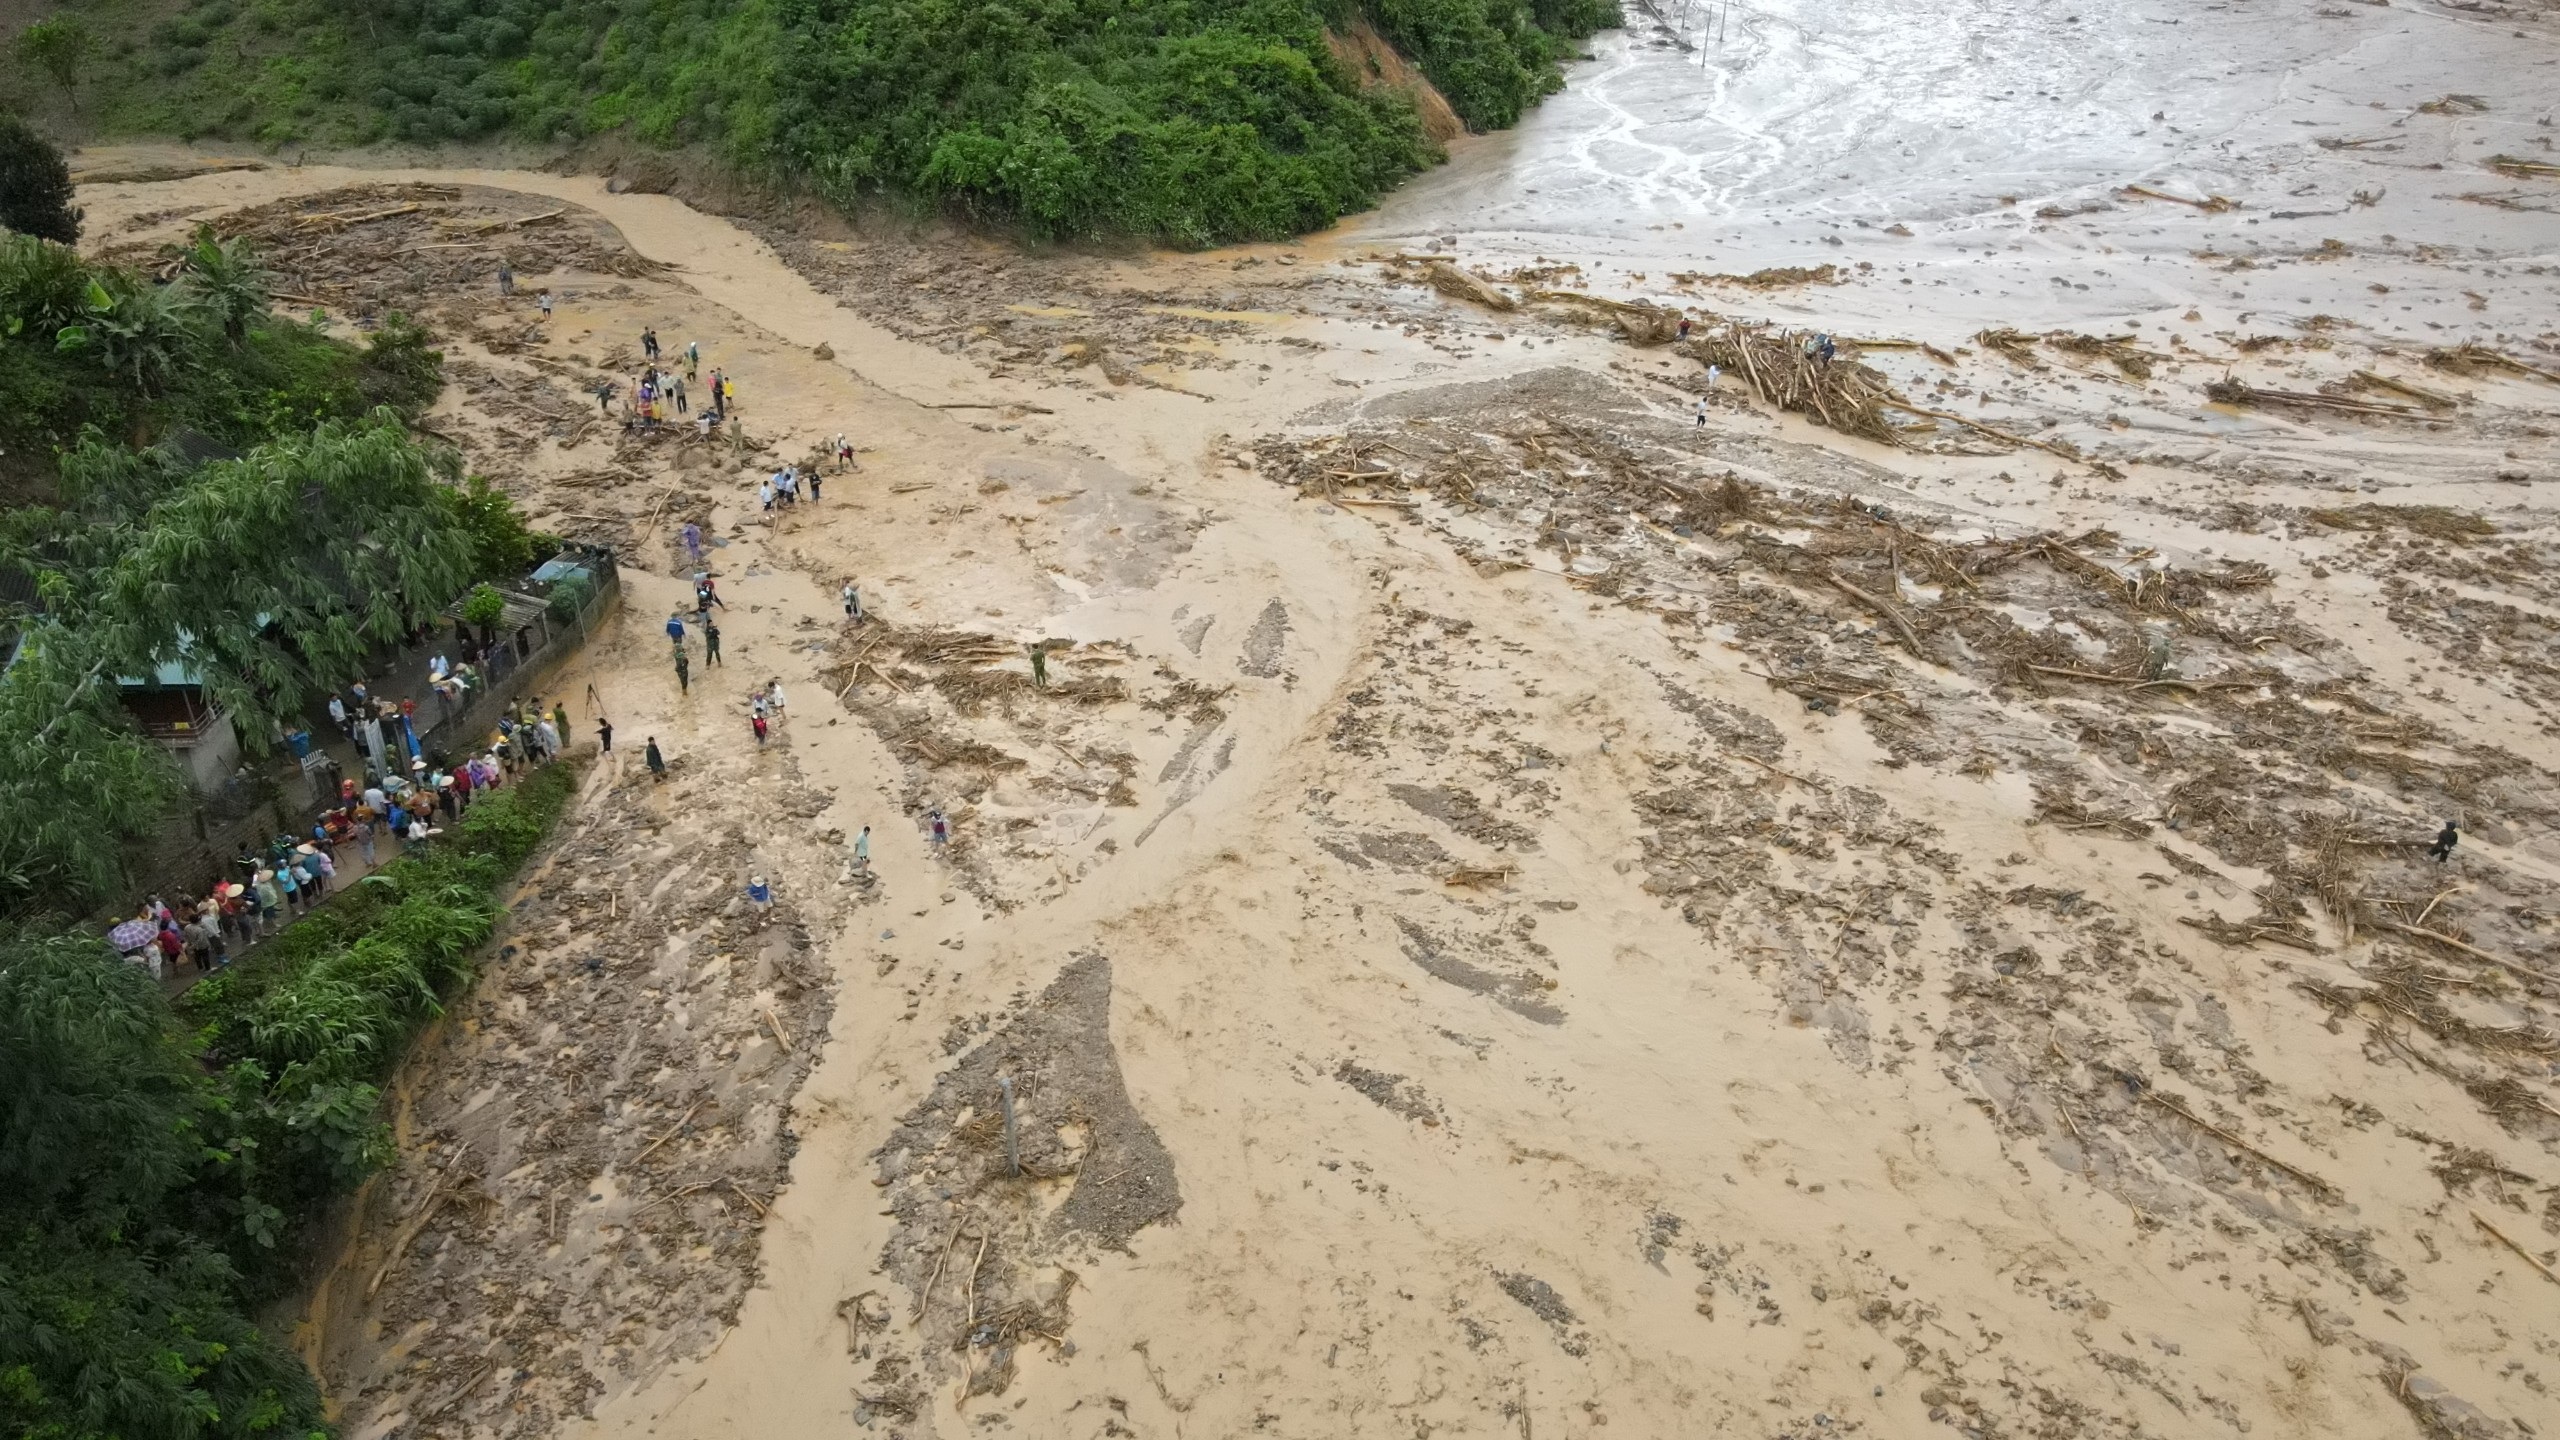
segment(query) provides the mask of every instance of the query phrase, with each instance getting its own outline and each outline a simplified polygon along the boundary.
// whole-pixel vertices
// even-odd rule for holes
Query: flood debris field
[[[849,227],[788,208],[667,228],[651,197],[556,198],[438,175],[382,187],[237,176],[200,217],[262,226],[332,313],[424,315],[458,376],[437,424],[550,524],[624,545],[637,599],[581,678],[678,753],[670,780],[604,768],[480,989],[404,1081],[403,1144],[313,1314],[351,1433],[641,1435],[1275,1434],[2498,1437],[2549,1434],[2560,1375],[2560,1156],[2559,385],[2546,259],[2450,217],[2523,213],[2469,196],[2551,183],[2480,159],[2540,155],[2514,97],[2427,111],[2442,84],[2263,173],[2123,176],[1959,212],[1758,242],[1661,217],[1605,236],[1376,219],[1349,235],[1195,256],[1026,255],[916,226]],[[745,340],[747,439],[708,446],[595,422],[594,380],[631,371],[638,324]],[[770,259],[678,243],[733,230],[870,325],[858,366],[817,355],[783,304],[725,316],[689,286]],[[673,685],[658,613],[684,603],[683,523],[705,530],[738,665]],[[582,306],[574,331],[540,334],[469,270],[408,272],[497,235]],[[755,479],[846,430],[863,452],[820,509],[760,511]],[[794,700],[774,747],[744,736],[743,686],[780,674]],[[142,244],[200,218],[177,196],[131,202]],[[734,900],[759,867],[786,899],[761,917]],[[927,396],[918,375],[956,360],[977,388]]]
[[[780,812],[818,810],[786,777],[680,767],[664,788],[642,771],[597,773],[566,835],[518,891],[491,970],[424,1043],[394,1085],[401,1162],[362,1194],[355,1239],[313,1304],[315,1353],[351,1433],[548,1434],[606,1392],[716,1341],[760,1269],[759,1236],[796,1147],[788,1111],[827,1027],[837,985],[812,948],[811,916],[786,905],[758,913],[742,898],[743,874],[766,863],[740,823],[692,833],[667,821],[705,788],[741,786]]]

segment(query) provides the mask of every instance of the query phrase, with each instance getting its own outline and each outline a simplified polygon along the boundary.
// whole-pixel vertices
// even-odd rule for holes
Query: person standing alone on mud
[[[511,297],[515,289],[515,276],[507,259],[502,256],[497,273],[497,281],[499,292],[502,297]]]
[[[706,650],[706,667],[721,664],[720,639],[720,632],[716,624],[712,622],[706,613],[703,621],[704,639]]]
[[[609,719],[599,716],[597,728],[601,753],[610,754],[612,747],[613,727]]]
[[[679,646],[674,652],[674,668],[679,681],[680,693],[689,694],[689,677],[690,667],[688,653]]]
[[[940,851],[947,847],[949,839],[949,825],[944,813],[937,808],[929,811],[928,820],[932,844]]]
[[[1045,642],[1034,642],[1029,648],[1030,669],[1036,689],[1045,690],[1047,683],[1047,671]]]
[[[665,781],[667,768],[665,759],[653,735],[647,739],[644,759],[648,768],[657,782],[661,783]]]
[[[537,301],[542,321],[547,324],[553,317],[554,303],[552,293],[545,289],[539,293]]]
[[[848,622],[857,624],[861,623],[864,617],[856,583],[849,579],[842,588],[841,595],[844,609]]]
[[[2441,863],[2449,861],[2459,841],[2460,836],[2458,828],[2453,821],[2447,820],[2428,851],[2431,858]]]

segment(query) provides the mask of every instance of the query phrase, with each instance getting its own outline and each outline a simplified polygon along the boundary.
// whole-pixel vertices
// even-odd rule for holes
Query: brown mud
[[[2547,312],[2404,340],[2366,297],[2434,238],[2284,259],[2328,319],[2298,326],[2040,310],[1839,329],[1883,430],[1802,407],[1663,335],[1651,316],[1800,333],[1871,302],[1888,249],[1842,249],[1825,284],[1747,256],[1601,282],[1605,252],[1484,257],[1342,237],[1194,256],[1045,256],[777,211],[745,228],[570,176],[307,167],[100,186],[84,193],[101,245],[152,246],[217,216],[277,237],[280,266],[341,325],[405,308],[435,329],[458,379],[432,423],[547,523],[624,547],[631,599],[561,688],[582,728],[601,705],[618,733],[482,986],[407,1070],[403,1149],[312,1314],[306,1346],[356,1435],[1611,1434],[2528,1436],[2551,1428],[2560,1218],[2560,777],[2552,768],[2560,402]],[[629,434],[584,392],[635,367],[641,325],[738,376],[742,434]],[[690,594],[674,535],[689,520],[709,534],[729,661],[677,689],[659,625]],[[846,433],[861,454],[814,505],[761,511],[755,482]],[[494,238],[561,309],[547,329],[490,285]],[[742,697],[776,677],[792,704],[760,751]],[[2344,405],[2223,405],[2224,380]],[[1408,252],[1463,270],[1513,308],[1454,293]],[[662,787],[627,758],[652,733],[678,762]],[[747,873],[773,877],[781,903],[759,918],[740,899]],[[2449,865],[2424,853],[2445,818],[2466,828]]]

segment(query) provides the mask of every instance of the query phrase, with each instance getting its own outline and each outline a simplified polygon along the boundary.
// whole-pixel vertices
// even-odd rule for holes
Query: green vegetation
[[[183,1026],[150,976],[118,960],[94,932],[56,933],[124,883],[124,842],[161,824],[180,784],[166,753],[135,732],[113,679],[181,660],[255,741],[357,673],[369,648],[436,614],[481,574],[521,573],[538,542],[486,481],[456,487],[454,457],[413,441],[408,423],[438,393],[440,359],[418,328],[394,317],[361,347],[272,313],[256,256],[207,232],[174,253],[168,281],[86,261],[50,239],[0,233],[0,483],[35,502],[0,512],[0,571],[34,581],[38,604],[0,607],[0,1434],[55,1440],[287,1440],[323,1430],[310,1375],[247,1319],[248,1307],[291,1283],[296,1229],[388,1156],[377,1087],[417,1028],[460,986],[501,912],[497,892],[548,832],[577,786],[574,768],[558,765],[484,797],[426,853],[402,856],[187,996]],[[61,159],[48,148],[22,165],[0,125],[0,201],[42,196]],[[205,461],[204,436],[242,453]]]
[[[82,212],[72,205],[74,191],[64,157],[19,117],[0,110],[0,228],[70,246],[77,243]]]
[[[273,1440],[320,1433],[319,1397],[307,1372],[245,1318],[245,1305],[290,1283],[294,1228],[390,1156],[377,1088],[417,1029],[471,978],[471,958],[500,916],[497,891],[539,845],[576,790],[577,769],[560,763],[483,798],[425,855],[400,858],[184,999],[192,1034],[176,1025],[157,984],[91,939],[20,934],[0,939],[0,1260],[0,1431],[36,1437],[250,1437]]]
[[[1044,237],[1134,236],[1194,244],[1286,236],[1325,225],[1436,158],[1404,94],[1365,87],[1329,51],[1325,37],[1365,18],[1417,63],[1472,129],[1506,127],[1560,83],[1557,65],[1579,39],[1618,20],[1617,0],[1015,0],[400,0],[352,9],[328,0],[201,0],[155,24],[141,0],[100,0],[85,12],[114,39],[87,89],[111,130],[287,142],[452,141],[502,135],[556,142],[619,131],[652,146],[701,146],[748,175],[810,187],[840,206],[877,192],[906,196]]]
[[[225,1103],[178,1034],[156,983],[90,938],[0,936],[0,1188],[0,1432],[32,1437],[287,1437],[317,1431],[320,1405],[311,1379],[291,1356],[248,1323],[239,1303],[239,1276],[219,1239],[207,1236],[196,1194],[241,1158],[219,1146],[232,1130]]]
[[[95,47],[92,35],[78,15],[63,13],[35,21],[19,33],[13,46],[22,63],[51,79],[62,91],[73,108],[77,108],[77,87]]]

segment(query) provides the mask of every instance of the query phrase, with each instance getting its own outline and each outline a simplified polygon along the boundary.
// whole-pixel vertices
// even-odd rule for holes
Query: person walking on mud
[[[537,302],[542,323],[548,324],[552,320],[554,303],[552,294],[547,288],[538,294]]]
[[[1696,399],[1694,410],[1696,428],[1703,428],[1707,425],[1709,413],[1709,401],[1702,395]]]
[[[938,853],[946,848],[949,840],[949,826],[947,817],[937,807],[928,813],[929,832],[932,842]]]
[[[690,667],[689,658],[686,651],[679,647],[674,654],[674,669],[679,682],[680,694],[689,694],[689,681]]]
[[[687,522],[681,530],[682,541],[687,552],[689,563],[699,570],[703,560],[703,534],[699,523]]]
[[[2461,837],[2458,828],[2454,821],[2448,819],[2428,850],[2429,857],[2440,863],[2449,862]]]
[[[704,630],[704,642],[706,651],[705,662],[706,666],[721,665],[720,632],[716,624],[711,621],[706,613],[703,624]]]
[[[653,735],[647,738],[644,759],[646,765],[657,782],[662,783],[666,780],[667,765],[664,757]]]
[[[502,256],[498,267],[497,278],[498,291],[503,298],[512,296],[515,289],[515,275],[508,260]]]
[[[650,362],[653,368],[660,357],[660,348],[658,339],[653,328],[644,326],[641,341],[645,359]]]
[[[1045,642],[1033,642],[1029,648],[1029,658],[1032,677],[1036,689],[1045,690],[1047,683],[1047,671]]]
[[[857,872],[867,873],[869,869],[871,827],[864,825],[860,830],[855,839],[853,847],[854,867]]]
[[[676,413],[680,415],[688,413],[686,388],[682,378],[670,376],[668,383],[669,391]]]
[[[600,753],[611,754],[614,727],[608,718],[600,716],[597,725],[597,729],[600,746]]]
[[[841,597],[845,614],[849,623],[859,624],[865,620],[856,582],[850,579],[842,586]]]
[[[769,721],[759,709],[756,713],[751,714],[751,727],[760,750],[766,745],[769,733]]]

